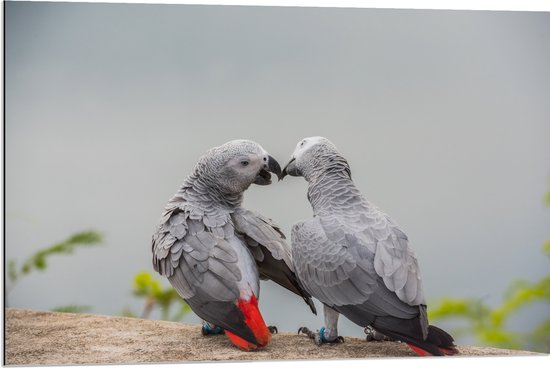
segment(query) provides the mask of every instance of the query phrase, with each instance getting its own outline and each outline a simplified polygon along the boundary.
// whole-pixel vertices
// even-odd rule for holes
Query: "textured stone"
[[[6,309],[6,364],[11,365],[109,364],[202,361],[329,359],[361,359],[375,357],[411,357],[416,356],[405,344],[397,342],[368,342],[363,339],[347,337],[344,344],[328,344],[318,347],[305,336],[283,332],[274,335],[272,341],[266,348],[252,352],[242,351],[234,347],[224,335],[202,337],[199,325],[124,317],[49,312],[15,309]],[[460,346],[461,356],[512,355],[532,355],[537,353],[482,347]]]

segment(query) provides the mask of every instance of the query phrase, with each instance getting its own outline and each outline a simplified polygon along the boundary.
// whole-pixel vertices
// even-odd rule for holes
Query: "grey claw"
[[[305,327],[300,327],[298,330],[298,334],[303,333],[313,340],[317,346],[321,346],[324,343],[342,343],[345,341],[343,337],[342,336],[338,336],[337,338],[332,341],[323,341],[320,334],[320,331],[312,332],[309,328]]]
[[[314,340],[315,344],[319,346],[322,344],[321,338],[319,332],[316,332],[316,333],[310,330],[309,328],[305,327],[300,327],[298,331],[298,334],[303,333],[309,337],[310,339]]]
[[[321,346],[323,342],[322,341],[319,333],[314,333],[314,338],[313,336],[314,341],[317,346]]]
[[[397,341],[377,331],[373,328],[369,326],[367,327],[366,327],[364,331],[366,334],[366,340],[369,341]]]

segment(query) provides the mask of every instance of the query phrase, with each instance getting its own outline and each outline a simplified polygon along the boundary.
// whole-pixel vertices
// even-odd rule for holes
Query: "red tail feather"
[[[446,348],[441,347],[439,348],[442,353],[446,355],[454,355],[459,353],[458,349],[454,345]]]
[[[265,323],[261,314],[258,308],[257,298],[253,294],[250,299],[251,300],[246,301],[240,298],[237,305],[244,315],[246,324],[254,334],[258,343],[258,345],[253,344],[226,330],[226,334],[235,345],[244,350],[253,350],[259,347],[262,347],[268,344],[271,338],[271,334]]]
[[[455,346],[451,346],[447,348],[440,347],[438,348],[440,352],[444,355],[454,355],[458,353],[458,351]],[[432,356],[432,354],[422,349],[411,344],[406,343],[408,346],[420,356]]]
[[[422,349],[411,344],[407,344],[408,346],[420,356],[431,356],[433,355]]]
[[[258,347],[256,345],[249,342],[234,334],[227,330],[226,329],[225,333],[229,338],[233,344],[241,349],[248,351],[250,350],[254,350]]]

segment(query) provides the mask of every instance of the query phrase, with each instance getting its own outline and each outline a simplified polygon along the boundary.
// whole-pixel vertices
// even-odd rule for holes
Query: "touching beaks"
[[[277,175],[279,181],[280,180],[282,179],[282,173],[281,168],[278,162],[272,156],[268,155],[268,171],[273,173]]]
[[[281,180],[286,176],[288,175],[293,176],[302,176],[300,170],[296,167],[295,158],[292,158],[283,169],[280,177],[279,180]]]

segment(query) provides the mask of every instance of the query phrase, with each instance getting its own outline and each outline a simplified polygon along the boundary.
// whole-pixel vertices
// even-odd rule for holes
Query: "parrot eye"
[[[242,166],[246,166],[250,163],[246,160],[242,160],[241,163]]]
[[[300,143],[300,147],[304,147],[302,146],[304,145],[306,141],[304,140]]]

